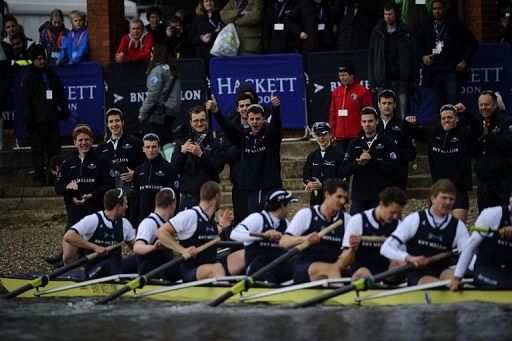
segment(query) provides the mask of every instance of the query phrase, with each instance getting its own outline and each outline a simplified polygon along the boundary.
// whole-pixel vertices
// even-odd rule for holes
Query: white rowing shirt
[[[88,240],[93,236],[98,226],[99,222],[98,216],[94,213],[83,218],[69,229],[77,231],[83,239]],[[130,223],[127,219],[123,217],[122,220],[123,232],[124,240],[127,242],[133,241],[135,238],[135,231]],[[98,212],[101,216],[105,224],[106,228],[113,229],[112,221],[107,217],[105,215],[103,211]]]
[[[157,238],[156,236],[158,228],[166,222],[159,215],[153,212],[144,219],[141,222],[138,227],[137,232],[136,241],[142,241],[149,245],[154,244]]]
[[[231,233],[230,238],[231,239],[236,241],[243,242],[245,246],[251,245],[254,241],[260,241],[262,238],[249,236],[251,232],[256,232],[258,233],[263,231],[263,227],[265,223],[262,214],[264,215],[267,221],[271,222],[273,228],[276,229],[278,228],[280,223],[280,219],[279,219],[269,212],[265,210],[253,213],[248,216],[235,227]]]
[[[408,254],[405,250],[401,249],[401,246],[404,245],[416,235],[420,221],[419,212],[413,212],[400,223],[392,234],[383,244],[381,248],[381,254],[391,260],[400,261],[404,261]],[[452,248],[456,247],[460,253],[465,249],[469,238],[469,235],[466,226],[463,222],[458,221],[455,237],[454,238]],[[452,216],[439,217],[432,215],[428,211],[426,215],[428,221],[431,226],[435,226],[441,230],[445,229],[451,220]]]
[[[206,222],[210,220],[204,211],[198,206],[195,206],[179,213],[168,221],[176,232],[179,240],[185,240],[193,236],[197,228],[198,219],[197,216],[197,211]]]

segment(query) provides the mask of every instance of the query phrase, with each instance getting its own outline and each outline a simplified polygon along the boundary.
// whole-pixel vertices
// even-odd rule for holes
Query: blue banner
[[[254,89],[260,98],[260,104],[270,107],[270,96],[273,91],[280,100],[283,129],[303,129],[306,125],[305,86],[304,68],[300,54],[277,54],[275,55],[257,55],[222,58],[213,58],[210,62],[210,86],[222,113],[227,114],[235,108],[236,92],[241,82],[251,82]]]
[[[66,122],[61,121],[60,128],[61,137],[71,137],[73,127],[79,123],[85,123],[90,125],[95,135],[99,136],[103,136],[105,127],[103,118],[104,116],[104,105],[105,95],[103,71],[102,65],[97,62],[88,62],[72,65],[54,66],[50,66],[57,74],[63,83],[68,100],[68,106],[71,114],[69,120]],[[24,76],[27,68],[24,68],[15,78],[14,84],[15,94],[15,132],[18,139],[22,139],[27,137],[25,126],[21,115],[19,103],[19,93],[20,83]]]

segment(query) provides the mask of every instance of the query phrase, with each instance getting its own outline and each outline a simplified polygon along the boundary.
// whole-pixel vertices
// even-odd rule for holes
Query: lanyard
[[[49,83],[47,75],[44,71],[41,76],[42,76],[43,81],[45,85],[45,87],[48,91],[50,89],[49,87]]]
[[[443,221],[442,221],[438,226],[433,215],[430,211],[430,209],[428,209],[427,212],[428,216],[429,214],[431,218],[435,228],[440,230],[443,225],[448,221],[449,215],[447,215]]]
[[[343,96],[342,102],[341,109],[345,109],[345,106],[346,94],[348,90],[348,86],[346,86],[345,89]]]
[[[208,20],[210,24],[213,28],[217,28],[217,23],[215,23],[214,19],[213,21],[213,17],[212,13],[208,13]]]
[[[60,48],[60,42],[63,34],[63,30],[60,31],[55,39],[54,40],[51,34],[51,30],[49,28],[47,31],[48,38],[51,46],[51,51],[54,51]]]
[[[75,32],[72,32],[72,34],[74,49],[76,50],[79,45],[84,33],[84,31],[82,31],[79,36],[78,41],[77,40],[75,44]]]
[[[277,3],[279,2],[274,3],[275,12],[277,12],[277,21],[279,24],[280,20],[280,19],[285,9],[286,5],[286,1],[282,2],[284,3]],[[279,8],[280,6],[280,10]]]
[[[434,32],[436,36],[436,42],[442,41],[441,40],[441,36],[446,26],[443,22],[442,27],[434,22]],[[442,28],[439,30],[440,26]]]
[[[365,137],[365,141],[367,144],[369,149],[371,149],[371,147],[377,138],[378,136],[378,135],[377,133],[371,141],[366,140],[366,139]]]

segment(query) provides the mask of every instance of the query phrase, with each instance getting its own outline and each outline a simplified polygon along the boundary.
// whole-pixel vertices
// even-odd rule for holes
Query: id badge
[[[426,5],[426,0],[415,0],[415,4],[418,5]]]
[[[347,117],[348,115],[348,110],[346,109],[339,109],[338,112],[338,116],[341,117]]]
[[[444,44],[443,41],[438,41],[436,44],[436,46],[437,54],[443,53],[442,52]]]
[[[283,31],[284,29],[284,24],[282,23],[275,23],[274,26],[274,30],[277,31]]]
[[[46,90],[46,99],[51,100],[53,99],[53,91],[51,90]]]
[[[325,23],[322,23],[318,24],[318,31],[324,31],[325,29]]]

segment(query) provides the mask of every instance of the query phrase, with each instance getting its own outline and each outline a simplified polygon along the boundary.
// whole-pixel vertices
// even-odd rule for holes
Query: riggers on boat
[[[446,281],[415,288],[411,287],[378,289],[371,289],[364,291],[355,291],[329,299],[323,304],[330,305],[399,305],[422,304],[444,304],[475,301],[508,304],[512,304],[512,290],[490,290],[469,288],[456,292],[449,291],[446,287]],[[208,302],[222,294],[235,282],[240,280],[241,276],[234,276],[173,285],[153,283],[145,285],[143,289],[136,289],[125,294],[124,299],[148,299],[173,302],[185,302],[189,303]],[[120,288],[136,275],[118,275],[94,281],[83,282],[67,279],[56,279],[51,281],[44,287],[28,290],[17,297],[23,298],[46,297],[74,298],[79,297],[103,297],[111,294],[116,290]],[[281,305],[297,304],[334,290],[328,286],[344,280],[322,280],[315,283],[306,283],[301,286],[273,288],[255,286],[238,296],[231,297],[226,303],[261,303]],[[10,277],[0,277],[0,283],[7,291],[11,291],[30,282],[32,280]]]

